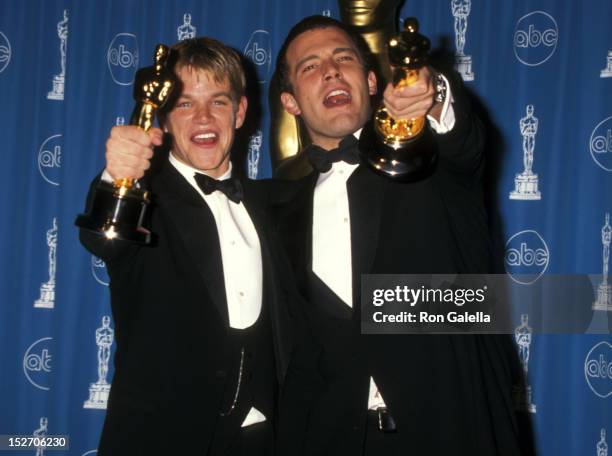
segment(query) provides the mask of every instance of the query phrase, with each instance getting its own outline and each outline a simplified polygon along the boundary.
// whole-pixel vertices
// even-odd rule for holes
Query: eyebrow
[[[225,97],[231,100],[232,98],[231,93],[227,91],[220,91],[212,94],[211,96],[216,98],[217,97]]]
[[[226,91],[219,91],[211,94],[210,96],[214,98],[221,97],[226,97],[231,100],[232,99],[231,94],[230,92]],[[184,98],[191,99],[198,98],[197,95],[192,94],[188,93],[183,93],[179,96],[179,100],[180,98]]]
[[[336,55],[345,52],[349,52],[353,54],[357,57],[358,57],[358,55],[354,48],[348,47],[337,47],[339,48],[335,48],[332,52],[332,55]],[[312,54],[306,57],[305,57],[298,61],[295,68],[297,70],[307,61],[315,59],[320,58],[320,56],[316,54]]]

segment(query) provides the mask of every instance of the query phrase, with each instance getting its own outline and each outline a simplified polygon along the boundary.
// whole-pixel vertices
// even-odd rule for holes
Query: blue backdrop
[[[102,320],[111,313],[104,265],[81,248],[73,221],[82,208],[90,179],[102,169],[105,139],[112,125],[128,120],[132,107],[132,81],[137,67],[149,65],[156,42],[171,43],[192,33],[215,37],[242,51],[253,61],[260,82],[263,116],[251,143],[251,177],[269,177],[267,88],[278,50],[290,26],[306,15],[321,13],[339,17],[336,0],[164,1],[4,0],[0,3],[0,112],[1,138],[0,198],[3,215],[0,236],[0,434],[68,434],[71,439],[69,455],[95,454],[104,414],[104,380],[110,381],[113,372],[104,372],[107,348],[113,349],[112,321],[106,327]],[[596,299],[601,283],[607,229],[606,214],[612,212],[612,5],[609,0],[454,0],[410,0],[402,8],[401,16],[418,16],[422,30],[435,46],[448,42],[469,89],[481,100],[489,116],[490,148],[489,198],[496,246],[507,273],[595,273],[592,285]],[[612,338],[608,335],[540,335],[527,340],[529,383],[532,394],[525,412],[534,420],[539,451],[543,455],[598,455],[612,429]],[[592,315],[612,320],[612,311],[597,310]],[[591,309],[594,302],[577,302],[573,305]],[[464,12],[451,10],[454,3],[463,3]],[[164,332],[163,326],[149,330]]]

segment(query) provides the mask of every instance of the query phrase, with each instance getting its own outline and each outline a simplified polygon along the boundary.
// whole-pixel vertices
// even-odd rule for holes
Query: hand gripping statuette
[[[359,147],[363,159],[373,170],[394,180],[415,181],[424,177],[431,171],[437,156],[437,149],[435,141],[424,116],[405,120],[395,120],[382,104],[375,112],[372,120],[365,124],[360,136]],[[430,43],[429,39],[418,33],[418,21],[414,18],[407,18],[404,23],[404,31],[388,40],[389,59],[393,69],[393,82],[396,87],[404,87],[415,83],[418,79],[420,69],[427,64]]]
[[[151,233],[142,224],[150,201],[149,193],[138,186],[136,180],[129,178],[120,178],[111,183],[100,181],[95,193],[88,213],[79,215],[75,222],[77,226],[91,231],[108,239],[120,239],[144,244],[148,244],[151,240]],[[176,79],[171,69],[167,66],[170,53],[169,47],[159,43],[155,49],[154,62],[153,66],[140,69],[136,74],[133,94],[136,104],[130,120],[130,125],[135,125],[146,131],[152,127],[156,111],[163,106],[169,97],[172,90],[176,85]]]

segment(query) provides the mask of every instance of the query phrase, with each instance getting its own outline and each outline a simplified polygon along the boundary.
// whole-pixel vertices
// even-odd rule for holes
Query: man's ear
[[[293,95],[287,92],[282,92],[280,97],[281,103],[286,111],[290,114],[297,116],[301,114],[301,111],[298,104]]]
[[[235,128],[238,129],[243,125],[246,115],[248,103],[246,96],[242,96],[239,102],[237,107],[236,114]]]
[[[372,96],[376,94],[377,92],[377,81],[375,73],[372,71],[368,71],[367,78],[368,87],[369,95]]]

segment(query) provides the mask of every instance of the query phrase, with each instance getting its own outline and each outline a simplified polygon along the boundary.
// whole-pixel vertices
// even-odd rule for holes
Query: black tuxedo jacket
[[[218,234],[212,213],[201,197],[167,160],[150,180],[150,189],[155,198],[149,225],[157,237],[153,246],[138,246],[119,241],[107,241],[82,230],[80,239],[86,248],[106,262],[110,277],[111,300],[116,339],[115,369],[104,428],[99,451],[101,455],[209,454],[220,413],[230,407],[237,381],[240,350],[231,340]],[[260,239],[264,280],[262,311],[258,323],[263,319],[276,365],[262,381],[278,385],[283,379],[291,346],[291,337],[287,329],[290,278],[285,275],[290,270],[271,231],[263,204],[262,187],[253,181],[244,181],[244,204],[252,219]],[[238,408],[232,413],[236,432],[251,406],[256,406],[272,423],[275,406],[268,396],[252,403],[239,397]],[[255,367],[254,376],[261,374]]]
[[[470,112],[459,90],[453,90],[456,124],[452,131],[437,137],[439,153],[436,169],[428,178],[414,183],[398,183],[376,174],[364,165],[358,166],[347,182],[351,227],[353,290],[353,310],[342,303],[312,272],[312,247],[313,193],[319,174],[315,172],[296,182],[280,184],[275,212],[279,229],[294,268],[299,289],[310,303],[303,313],[313,337],[296,343],[296,357],[292,361],[282,399],[280,447],[283,454],[311,454],[362,455],[366,420],[369,377],[373,377],[391,414],[396,421],[402,454],[417,455],[459,454],[514,455],[519,453],[516,423],[511,403],[511,379],[513,352],[509,337],[453,335],[360,335],[360,274],[409,274],[484,273],[489,271],[490,249],[486,215],[480,179],[483,165],[482,125]]]

